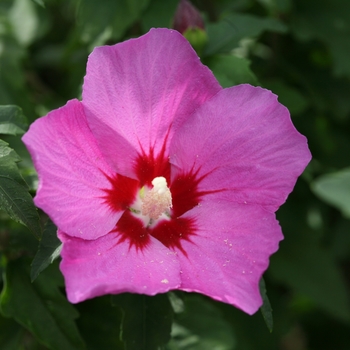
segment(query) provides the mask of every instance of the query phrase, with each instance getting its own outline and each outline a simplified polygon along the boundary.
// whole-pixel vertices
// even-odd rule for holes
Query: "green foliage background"
[[[0,175],[0,350],[35,349],[92,349],[249,350],[316,350],[329,349],[346,350],[350,348],[350,51],[350,2],[339,0],[192,0],[205,18],[208,41],[201,51],[202,61],[209,66],[224,87],[245,83],[264,86],[279,95],[279,100],[289,108],[294,124],[308,139],[313,158],[286,203],[277,214],[285,236],[264,277],[268,296],[273,310],[273,333],[269,331],[260,312],[251,317],[228,305],[216,302],[199,295],[174,292],[152,298],[127,294],[97,298],[73,306],[66,301],[62,276],[58,269],[59,242],[55,235],[55,228],[43,213],[37,211],[31,200],[38,182],[30,158],[20,139],[29,124],[49,111],[65,104],[68,99],[80,97],[87,56],[95,46],[114,43],[144,34],[152,27],[171,27],[178,0],[0,0]],[[271,327],[271,310],[266,302],[263,311],[267,324]]]

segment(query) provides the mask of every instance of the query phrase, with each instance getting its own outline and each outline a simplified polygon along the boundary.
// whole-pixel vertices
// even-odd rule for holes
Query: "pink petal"
[[[256,205],[246,205],[209,201],[205,201],[197,207],[183,215],[184,218],[190,218],[195,220],[197,227],[196,234],[190,237],[190,241],[182,240],[182,247],[186,253],[187,257],[178,250],[178,256],[181,266],[182,290],[202,293],[216,299],[233,305],[250,314],[255,313],[261,305],[262,301],[259,290],[259,282],[263,272],[267,269],[270,255],[278,250],[278,242],[283,238],[280,227],[273,214]]]
[[[198,186],[199,191],[214,191],[216,200],[227,200],[242,203],[253,203],[262,205],[274,211],[284,202],[293,188],[297,178],[302,172],[311,158],[305,137],[296,130],[291,122],[288,110],[277,101],[277,97],[268,90],[247,85],[240,85],[228,89],[224,89],[198,109],[193,116],[186,121],[177,132],[172,141],[170,148],[170,162],[176,166],[172,170],[172,178],[176,176],[177,170],[183,173],[190,172],[194,173],[198,172],[198,178],[204,177]]]
[[[70,237],[59,231],[59,236],[64,245],[61,252],[62,260],[60,268],[65,278],[66,289],[69,302],[75,303],[104,294],[115,294],[127,292],[153,295],[166,292],[171,289],[178,288],[180,284],[179,263],[174,253],[169,250],[154,238],[150,236],[149,244],[140,251],[126,241],[120,241],[116,233],[110,233],[93,241]]]
[[[106,176],[112,176],[113,174],[100,153],[93,136],[87,125],[82,105],[78,100],[71,100],[63,107],[51,112],[45,117],[39,119],[32,124],[29,130],[23,137],[23,141],[31,153],[39,178],[39,186],[34,200],[36,205],[48,214],[57,226],[68,234],[86,239],[93,239],[108,233],[113,227],[123,212],[110,209],[103,198],[106,194],[103,190],[112,187]]]
[[[198,106],[218,92],[221,88],[209,69],[202,64],[195,52],[184,37],[176,31],[165,29],[152,29],[149,33],[137,39],[133,39],[113,46],[97,47],[89,57],[83,89],[83,104],[85,108],[89,125],[98,142],[101,150],[115,171],[123,175],[136,178],[133,170],[135,158],[144,152],[148,154],[152,148],[155,155],[159,154],[166,140],[170,140],[179,124],[189,117]]]

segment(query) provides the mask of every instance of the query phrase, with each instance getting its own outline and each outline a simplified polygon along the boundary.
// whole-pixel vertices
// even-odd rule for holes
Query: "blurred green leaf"
[[[316,237],[309,235],[300,235],[292,244],[290,240],[286,246],[282,244],[279,252],[271,257],[271,262],[269,271],[275,279],[288,285],[298,294],[308,296],[318,306],[340,320],[348,322],[350,319],[350,309],[348,291],[345,281],[330,253],[320,247]]]
[[[348,168],[334,173],[321,176],[312,182],[311,186],[312,190],[322,199],[328,203],[340,209],[344,216],[350,218],[350,168]]]
[[[233,350],[235,342],[230,325],[225,321],[220,311],[215,306],[214,302],[211,302],[199,295],[193,294],[186,294],[183,299],[185,306],[185,311],[176,315],[175,322],[172,331],[172,339],[167,347],[170,350],[211,350],[215,349],[226,350]]]
[[[350,91],[350,80],[345,78],[341,79],[335,79],[329,83],[325,86],[327,95],[328,95],[333,99],[334,103],[330,106],[331,112],[331,116],[336,118],[340,121],[344,121],[350,118],[350,97],[349,99]]]
[[[14,35],[18,41],[21,45],[26,46],[32,43],[36,36],[37,31],[39,26],[38,19],[35,9],[35,6],[32,0],[14,0],[13,5],[9,13],[9,19],[12,26],[12,30]]]
[[[50,219],[49,219],[45,226],[39,245],[37,253],[35,256],[31,266],[31,281],[33,282],[43,270],[47,268],[59,255],[62,247],[62,243],[60,241],[57,236],[57,228]]]
[[[251,37],[256,38],[265,31],[273,31],[283,33],[287,30],[286,26],[281,22],[276,19],[272,18],[259,17],[247,14],[231,14],[226,16],[217,23],[208,23],[207,28],[209,41],[203,55],[211,55],[219,53],[227,53],[238,46],[241,39]]]
[[[85,42],[90,42],[94,41],[107,30],[111,29],[111,37],[115,40],[119,40],[124,33],[139,17],[148,4],[150,0],[102,0],[98,1],[92,0],[81,0],[79,5],[77,19],[82,31],[82,37]]]
[[[141,23],[143,32],[148,32],[151,28],[156,27],[160,28],[167,27],[171,27],[172,25],[173,18],[177,5],[179,1],[177,0],[166,0],[168,1],[160,0],[150,0],[149,5],[146,9],[141,18]]]
[[[45,4],[43,0],[31,0],[33,1],[39,5],[43,7],[45,7]]]
[[[333,68],[335,74],[339,76],[344,75],[350,78],[350,67],[349,63],[350,51],[350,27],[349,23],[350,13],[350,2],[342,0],[311,0],[307,1],[298,1],[294,15],[291,21],[291,28],[298,38],[302,40],[318,39],[327,45],[329,49],[334,62]]]
[[[36,237],[40,237],[41,233],[41,229],[38,214],[33,202],[32,198],[28,191],[27,185],[19,173],[16,163],[20,161],[18,156],[4,141],[0,140],[0,208],[8,213],[9,216],[14,220],[26,226]]]
[[[341,260],[345,261],[350,255],[350,220],[345,218],[341,217],[335,225],[334,229],[332,231],[332,238],[331,253],[337,260]]]
[[[29,331],[28,331],[18,323],[11,318],[2,317],[0,313],[0,350],[44,350],[43,346],[33,337]]]
[[[34,104],[30,97],[30,91],[26,82],[26,75],[23,66],[23,60],[26,54],[25,48],[19,44],[17,40],[13,36],[10,29],[11,27],[8,12],[3,10],[0,5],[0,88],[0,105],[17,105],[21,107],[27,117],[32,113],[34,113]]]
[[[125,345],[125,349],[130,350],[138,350],[143,349],[152,350],[156,350],[167,343],[170,338],[171,327],[173,319],[173,312],[167,294],[160,294],[153,296],[141,295],[125,293],[125,294],[116,295],[112,297],[113,304],[120,307],[123,313],[123,319],[121,329],[121,337]]]
[[[272,311],[273,311],[269,300],[267,295],[265,282],[263,278],[261,278],[259,285],[261,295],[263,300],[263,304],[260,309],[266,324],[270,332],[274,331],[273,330],[273,318]]]
[[[270,12],[268,13],[275,14],[285,13],[289,12],[292,6],[292,0],[260,0],[260,3]]]
[[[213,72],[215,76],[218,80],[222,87],[226,88],[232,86],[244,83],[248,83],[254,85],[258,85],[257,79],[253,73],[250,68],[250,64],[249,60],[231,55],[215,55],[206,60],[205,62]]]
[[[86,342],[87,348],[89,350],[105,349],[118,350],[124,350],[124,345],[120,338],[120,327],[122,319],[122,311],[115,307],[111,307],[111,298],[109,295],[88,300],[82,303],[77,304],[77,308],[81,317],[76,321],[80,331]]]
[[[281,80],[274,79],[276,80],[270,80],[263,83],[264,87],[268,88],[273,92],[278,95],[278,99],[280,103],[286,106],[289,110],[292,116],[295,115],[300,114],[304,112],[308,106],[308,101],[297,89],[290,86]]]
[[[0,286],[2,286],[3,280],[3,274],[6,263],[6,259],[3,253],[2,252],[3,248],[1,247],[2,249],[0,251]],[[0,235],[0,239],[2,240],[2,238]]]
[[[8,318],[5,318],[0,315],[0,348],[3,350],[10,350],[21,349],[21,338],[23,338],[23,328],[16,322],[12,319]]]
[[[0,134],[20,135],[24,133],[27,126],[27,122],[25,116],[24,116],[21,108],[17,106],[11,105],[6,106],[0,106]]]
[[[21,259],[14,261],[10,261],[6,267],[5,278],[5,285],[0,297],[0,309],[3,315],[14,318],[18,322],[34,334],[36,338],[50,349],[57,350],[71,350],[84,349],[85,347],[77,329],[74,320],[79,316],[75,309],[60,292],[59,288],[62,284],[61,277],[56,266],[48,269],[33,283],[30,282],[27,260]]]

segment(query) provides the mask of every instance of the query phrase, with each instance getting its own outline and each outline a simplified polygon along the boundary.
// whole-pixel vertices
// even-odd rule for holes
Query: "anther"
[[[155,220],[159,218],[162,214],[167,212],[172,206],[172,198],[171,193],[167,185],[166,179],[163,177],[155,177],[152,182],[153,188],[147,192],[145,194],[142,200],[142,204],[141,209],[142,215],[146,215],[150,217],[150,219]]]

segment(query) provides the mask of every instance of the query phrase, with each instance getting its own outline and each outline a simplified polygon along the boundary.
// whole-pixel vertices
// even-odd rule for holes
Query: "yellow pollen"
[[[142,200],[142,204],[141,209],[142,215],[149,215],[150,219],[155,220],[159,218],[162,214],[169,210],[172,206],[172,198],[171,193],[167,185],[166,179],[163,177],[155,177],[152,182],[153,187],[150,191],[146,192]]]

